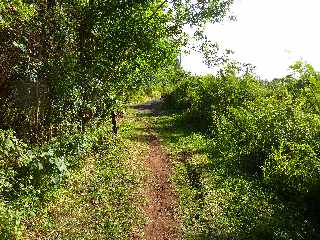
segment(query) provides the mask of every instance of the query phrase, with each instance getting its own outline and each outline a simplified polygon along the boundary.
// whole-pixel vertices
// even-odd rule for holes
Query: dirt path
[[[146,159],[145,163],[147,168],[152,172],[146,181],[146,194],[149,201],[148,205],[145,207],[145,211],[149,220],[144,230],[144,235],[146,240],[168,240],[179,239],[178,222],[176,210],[177,204],[175,190],[169,180],[171,173],[171,166],[169,156],[162,147],[159,140],[154,131],[147,122],[145,123],[148,134],[147,139],[150,145],[148,157]],[[158,114],[154,107],[157,102],[150,102],[152,103],[141,105],[135,105],[134,108],[138,109],[140,114]]]

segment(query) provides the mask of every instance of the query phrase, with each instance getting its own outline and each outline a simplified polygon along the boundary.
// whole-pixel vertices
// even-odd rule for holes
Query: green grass
[[[143,133],[143,126],[130,116],[121,122],[118,136],[114,137],[109,130],[105,131],[101,142],[90,151],[74,160],[78,164],[69,170],[68,175],[62,183],[48,188],[42,193],[40,198],[35,194],[24,194],[20,198],[6,202],[1,199],[0,206],[1,225],[6,227],[0,239],[128,239],[133,236],[137,239],[142,238],[145,219],[140,208],[145,202],[143,195],[143,180],[146,173],[143,167],[143,162],[148,150],[148,143],[137,141],[135,136]],[[99,128],[111,129],[108,124]]]
[[[143,229],[146,222],[142,209],[146,202],[144,195],[143,184],[146,174],[143,164],[148,152],[148,145],[144,120],[153,125],[174,161],[173,179],[178,195],[180,217],[182,224],[183,239],[250,239],[254,240],[285,239],[318,239],[317,235],[312,224],[301,209],[301,206],[280,197],[263,183],[261,176],[247,174],[233,161],[225,161],[231,156],[213,155],[218,151],[215,139],[192,129],[185,121],[184,117],[177,113],[167,113],[159,116],[145,115],[139,119],[129,110],[127,115],[121,122],[118,137],[113,137],[109,130],[97,129],[91,132],[99,131],[99,138],[90,151],[73,160],[78,164],[72,167],[62,184],[52,186],[40,194],[34,189],[16,199],[8,201],[1,197],[0,206],[0,221],[2,229],[2,239],[120,239],[143,239]],[[110,125],[99,127],[110,129]]]
[[[258,176],[251,176],[244,173],[235,164],[231,165],[229,161],[224,160],[230,156],[216,158],[212,153],[216,146],[215,140],[202,133],[193,131],[191,127],[186,125],[183,118],[180,114],[168,114],[156,117],[151,117],[148,121],[153,121],[157,131],[164,143],[172,154],[175,164],[175,171],[174,180],[179,197],[179,210],[183,226],[183,239],[254,239],[258,240],[269,239],[316,239],[317,235],[313,234],[313,226],[294,203],[287,202],[281,199],[264,184]]]

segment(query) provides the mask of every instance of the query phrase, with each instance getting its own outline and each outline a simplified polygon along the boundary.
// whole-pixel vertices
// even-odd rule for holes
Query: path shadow
[[[164,115],[168,112],[161,110],[163,102],[163,100],[161,99],[155,99],[157,100],[152,100],[148,102],[144,103],[130,105],[129,108],[137,110],[137,116],[155,116]]]

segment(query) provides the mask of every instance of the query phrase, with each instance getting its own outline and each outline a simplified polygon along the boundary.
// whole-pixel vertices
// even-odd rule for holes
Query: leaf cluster
[[[319,159],[320,155],[319,135],[320,121],[318,109],[319,73],[315,72],[310,65],[302,65],[298,63],[292,67],[296,71],[290,76],[267,83],[258,80],[254,75],[247,73],[239,75],[237,70],[233,68],[226,69],[217,76],[195,77],[186,77],[166,99],[168,106],[183,111],[187,122],[191,123],[195,128],[207,133],[214,142],[212,146],[212,154],[223,161],[227,161],[245,175],[261,177],[268,184],[282,195],[291,199],[305,199],[317,189],[320,179]]]

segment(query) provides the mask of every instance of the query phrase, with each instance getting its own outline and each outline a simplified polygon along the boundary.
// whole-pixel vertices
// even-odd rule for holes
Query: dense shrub
[[[319,96],[320,88],[319,73],[315,72],[310,65],[305,65],[298,63],[292,66],[294,73],[290,76],[270,82],[262,82],[252,75],[248,73],[241,75],[236,70],[229,68],[222,72],[217,76],[189,77],[182,81],[171,94],[166,97],[166,104],[184,113],[186,121],[197,129],[205,131],[214,143],[211,149],[212,154],[235,166],[241,174],[262,177],[268,185],[283,195],[303,198],[309,192],[314,190],[320,184],[320,135]]]
[[[81,157],[91,150],[99,150],[100,146],[105,146],[108,141],[109,140],[105,138],[110,135],[106,128],[94,128],[86,130],[88,131],[84,134],[78,134],[70,136],[66,135],[46,145],[31,147],[16,138],[13,131],[0,131],[0,192],[12,195],[16,194],[28,186],[38,186],[41,180],[45,179],[47,176],[50,183],[55,184],[59,182],[68,172],[68,168],[77,166]]]
[[[297,193],[305,195],[309,192],[319,187],[320,179],[320,160],[319,158],[310,145],[285,142],[281,142],[279,149],[274,150],[265,164],[264,172],[266,181],[270,182],[275,187],[283,192],[292,193]]]
[[[92,151],[96,153],[107,150],[110,140],[111,133],[108,126],[96,127],[88,128],[86,132],[73,135],[66,134],[46,144],[39,146],[34,146],[28,145],[15,137],[15,133],[10,130],[0,130],[0,233],[0,238],[7,239],[12,233],[12,229],[16,229],[15,235],[19,236],[19,230],[21,214],[31,214],[35,210],[30,211],[31,205],[34,207],[41,203],[41,200],[47,192],[56,187],[58,187],[69,174],[69,170],[78,167],[81,163],[86,155]]]

